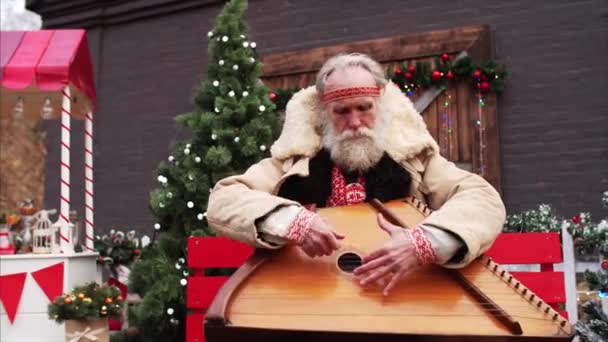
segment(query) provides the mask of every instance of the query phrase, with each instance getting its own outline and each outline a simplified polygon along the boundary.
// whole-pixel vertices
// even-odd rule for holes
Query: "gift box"
[[[66,342],[109,342],[108,318],[92,320],[69,320],[65,321]]]

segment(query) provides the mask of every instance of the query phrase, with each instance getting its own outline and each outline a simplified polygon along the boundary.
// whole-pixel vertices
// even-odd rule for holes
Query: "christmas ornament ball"
[[[436,81],[440,80],[442,76],[440,71],[436,70],[432,72],[431,76],[432,80]]]
[[[479,88],[482,92],[486,92],[490,90],[490,86],[489,82],[481,82],[479,86]]]
[[[126,332],[127,332],[127,335],[131,337],[137,336],[139,333],[139,329],[136,327],[129,327]]]

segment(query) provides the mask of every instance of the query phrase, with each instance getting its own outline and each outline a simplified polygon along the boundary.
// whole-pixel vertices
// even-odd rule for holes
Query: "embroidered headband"
[[[380,89],[377,87],[351,87],[347,88],[343,88],[331,91],[325,92],[322,97],[323,102],[327,103],[338,100],[348,98],[364,96],[379,97],[380,95]]]

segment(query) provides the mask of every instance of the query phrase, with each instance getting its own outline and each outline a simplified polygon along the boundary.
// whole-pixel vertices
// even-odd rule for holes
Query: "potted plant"
[[[92,282],[81,286],[76,286],[71,292],[56,297],[53,302],[49,304],[48,309],[49,318],[59,323],[65,322],[66,342],[87,342],[91,341],[100,342],[109,342],[108,318],[114,318],[119,316],[122,311],[124,304],[124,300],[118,287]]]
[[[141,238],[136,237],[136,232],[132,230],[126,233],[112,229],[108,235],[96,236],[94,240],[94,248],[99,253],[98,264],[102,266],[108,271],[109,275],[124,284],[127,283],[132,263],[139,259],[142,249],[149,244],[149,237],[145,236]]]

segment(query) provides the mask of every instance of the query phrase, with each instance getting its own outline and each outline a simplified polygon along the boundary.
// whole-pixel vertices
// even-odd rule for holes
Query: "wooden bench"
[[[237,268],[253,253],[253,248],[248,245],[221,237],[191,237],[188,241],[188,251],[187,262],[193,273],[188,280],[186,298],[187,307],[190,311],[186,320],[186,342],[205,342],[203,324],[206,310],[214,299],[215,295],[228,278],[227,276],[211,276],[205,275],[206,271],[216,268]],[[521,282],[564,316],[568,317],[561,306],[565,301],[564,273],[554,271],[554,264],[562,262],[562,252],[559,233],[502,233],[486,254],[500,264],[540,264],[540,272],[510,272]]]

